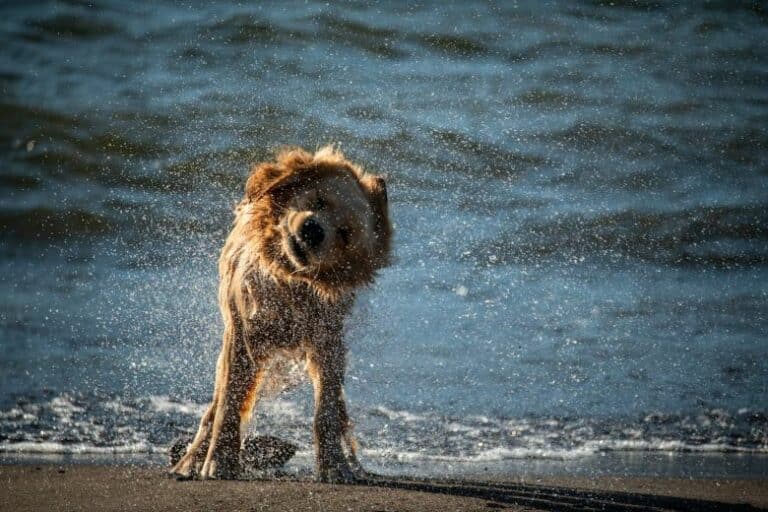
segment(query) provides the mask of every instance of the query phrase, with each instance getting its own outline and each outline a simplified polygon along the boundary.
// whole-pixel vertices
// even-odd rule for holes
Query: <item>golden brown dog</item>
[[[255,165],[246,184],[245,196],[236,208],[234,225],[219,259],[219,303],[224,322],[223,346],[218,359],[213,400],[201,420],[197,434],[172,472],[178,476],[208,478],[237,478],[241,445],[270,360],[278,354],[306,358],[307,370],[314,387],[315,412],[313,430],[316,453],[316,477],[322,481],[352,481],[358,467],[343,391],[346,349],[342,337],[343,320],[351,308],[355,289],[372,282],[376,271],[388,262],[391,233],[384,179],[366,173],[330,146],[311,154],[298,148],[280,153],[275,161]]]

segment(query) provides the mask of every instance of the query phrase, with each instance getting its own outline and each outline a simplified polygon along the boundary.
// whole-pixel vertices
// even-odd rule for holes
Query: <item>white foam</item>
[[[463,433],[470,437],[479,436],[483,431],[482,429],[475,427],[468,426],[458,422],[450,422],[445,425],[446,430],[450,432],[457,433]]]
[[[70,414],[76,412],[83,412],[86,410],[81,407],[76,405],[70,400],[68,396],[64,395],[59,395],[50,400],[50,404],[51,408],[55,411],[62,414]]]
[[[595,451],[587,447],[582,447],[574,449],[531,448],[525,447],[512,448],[500,447],[494,447],[479,453],[467,460],[482,462],[498,461],[512,459],[555,459],[559,460],[572,459],[593,455]]]
[[[0,419],[14,421],[23,421],[30,422],[36,420],[37,416],[33,414],[28,411],[24,411],[17,407],[15,407],[7,411],[0,411]]]
[[[725,412],[716,410],[701,416],[669,417],[659,413],[649,414],[642,425],[608,423],[606,428],[599,421],[525,418],[513,419],[473,415],[462,417],[447,417],[428,412],[422,413],[393,409],[380,405],[361,414],[357,433],[369,455],[392,461],[415,462],[443,461],[452,463],[501,461],[509,459],[570,459],[608,452],[711,453],[768,454],[768,443],[754,426],[738,424],[731,428]],[[39,403],[22,403],[0,413],[0,425],[5,439],[0,446],[0,452],[84,454],[165,452],[167,446],[165,418],[146,420],[154,415],[181,414],[190,418],[186,430],[193,430],[208,404],[176,399],[163,395],[124,401],[117,397],[106,400],[74,397],[64,394]],[[251,430],[301,441],[310,451],[312,414],[300,398],[276,397],[259,402]],[[392,422],[382,437],[381,420]],[[698,438],[687,435],[690,431],[700,432]],[[691,430],[711,423],[710,429]],[[109,415],[110,421],[99,421]]]
[[[516,459],[548,459],[561,460],[578,458],[596,454],[595,450],[585,447],[570,450],[560,449],[518,447],[514,448],[504,447],[492,447],[471,455],[448,455],[429,453],[422,451],[399,451],[388,449],[364,449],[362,454],[372,457],[377,457],[404,462],[425,462],[429,461],[461,463],[472,462],[489,462]]]
[[[163,395],[154,395],[149,397],[150,405],[154,411],[162,413],[178,413],[192,416],[198,418],[204,414],[208,406],[208,403],[199,403],[187,400],[175,400]],[[296,404],[290,400],[278,398],[270,398],[259,401],[258,405],[256,410],[257,414],[261,414],[296,420],[304,418]]]
[[[297,403],[291,400],[280,398],[269,398],[259,402],[256,409],[256,414],[274,418],[285,419],[298,422],[304,422],[309,421],[309,418],[305,417]]]
[[[158,453],[167,451],[164,447],[160,448],[145,442],[141,442],[115,446],[106,446],[102,447],[81,443],[36,442],[30,441],[10,443],[7,442],[0,443],[0,453],[76,454],[78,455],[87,454],[112,454],[135,453]]]
[[[753,454],[768,453],[768,445],[753,447],[743,447],[726,444],[714,443],[692,444],[677,440],[607,440],[594,440],[585,442],[585,445],[590,447],[597,451],[642,451],[665,452],[687,452],[710,453],[749,453]]]
[[[428,421],[428,416],[416,414],[408,411],[398,411],[390,409],[384,406],[378,406],[373,410],[391,420],[397,420],[407,422],[417,422]]]
[[[162,395],[154,395],[149,397],[150,403],[153,409],[158,412],[167,413],[178,413],[196,416],[201,416],[205,411],[207,405],[189,401],[178,401],[170,399],[168,396]]]
[[[101,403],[105,409],[121,414],[132,414],[136,412],[136,409],[117,400],[108,400]]]

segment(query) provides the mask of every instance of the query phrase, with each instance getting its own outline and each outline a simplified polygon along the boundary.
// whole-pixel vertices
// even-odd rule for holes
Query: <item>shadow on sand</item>
[[[764,510],[748,504],[725,503],[696,499],[602,490],[582,490],[567,488],[520,484],[488,483],[453,480],[432,480],[408,478],[395,478],[372,475],[358,483],[363,485],[476,498],[489,500],[489,508],[501,508],[505,505],[523,506],[541,510],[562,511],[605,511],[626,512],[693,511],[710,512],[731,511],[742,512]]]

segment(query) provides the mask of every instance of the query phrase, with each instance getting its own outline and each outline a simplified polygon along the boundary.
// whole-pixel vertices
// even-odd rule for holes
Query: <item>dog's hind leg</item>
[[[241,441],[245,439],[249,425],[253,416],[253,412],[263,385],[265,380],[266,372],[266,366],[263,362],[259,362],[254,372],[253,377],[247,387],[245,395],[240,407],[240,419],[239,428]]]
[[[353,424],[347,415],[346,401],[342,390],[341,409],[342,437],[346,448],[345,452],[347,461],[351,469],[357,477],[363,477],[367,476],[367,472],[362,467],[357,457],[357,451],[359,447],[353,433]]]
[[[324,482],[353,482],[355,478],[342,449],[342,438],[349,423],[344,402],[343,385],[345,358],[343,343],[340,341],[329,346],[314,347],[308,354],[308,363],[307,368],[314,387],[315,409],[313,430],[316,453],[316,478]]]

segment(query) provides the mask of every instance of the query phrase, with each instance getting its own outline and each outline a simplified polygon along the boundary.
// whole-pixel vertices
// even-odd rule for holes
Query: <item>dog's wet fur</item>
[[[170,471],[181,478],[237,478],[241,471],[241,452],[245,433],[271,361],[277,356],[303,359],[314,388],[315,408],[313,430],[316,458],[316,479],[326,482],[353,482],[361,473],[343,391],[346,349],[342,334],[343,321],[352,306],[355,290],[372,282],[377,271],[388,263],[392,230],[388,214],[388,200],[384,179],[365,172],[332,147],[325,147],[313,154],[297,148],[280,152],[275,161],[255,164],[245,186],[245,196],[236,208],[234,224],[219,258],[219,303],[224,322],[223,343],[217,365],[213,400],[200,421],[199,430]]]

